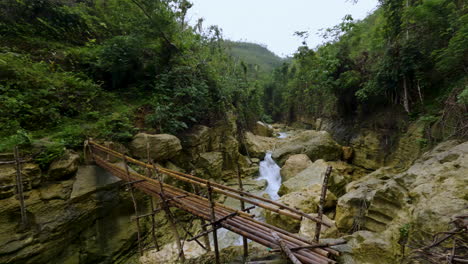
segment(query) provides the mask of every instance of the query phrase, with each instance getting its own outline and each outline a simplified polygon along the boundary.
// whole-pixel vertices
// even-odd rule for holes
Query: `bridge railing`
[[[124,159],[129,162],[150,170],[155,170],[160,173],[167,175],[181,181],[199,186],[205,188],[210,185],[213,191],[241,201],[243,201],[288,217],[298,220],[306,218],[325,226],[330,227],[329,224],[316,217],[307,214],[301,211],[272,200],[243,191],[238,190],[218,183],[187,174],[164,168],[143,162],[104,146],[94,141],[91,140],[87,143],[92,147],[104,153],[119,159]]]

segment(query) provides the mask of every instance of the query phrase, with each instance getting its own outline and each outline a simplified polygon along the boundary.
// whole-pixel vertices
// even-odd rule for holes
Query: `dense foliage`
[[[241,61],[236,60],[228,53],[219,29],[215,27],[204,28],[201,21],[195,28],[186,24],[185,15],[192,4],[184,0],[93,0],[87,1],[51,0],[6,0],[0,2],[0,137],[4,139],[0,149],[9,149],[13,144],[28,143],[42,137],[75,148],[86,136],[101,137],[121,141],[128,140],[138,131],[177,133],[195,123],[208,123],[224,117],[226,111],[237,111],[246,126],[259,119],[263,111],[260,101],[262,94],[261,86],[251,78],[250,69],[246,69]]]
[[[453,112],[457,115],[454,126],[454,131],[466,135],[468,80],[466,76],[468,67],[468,16],[465,1],[441,0],[381,0],[379,9],[362,21],[354,21],[350,16],[346,16],[341,24],[326,30],[323,35],[327,39],[326,43],[314,49],[302,45],[294,56],[293,62],[276,69],[270,81],[265,87],[265,110],[277,119],[293,121],[302,116],[359,119],[384,108],[400,109],[411,118],[422,116],[441,116],[439,111],[448,106],[453,106],[442,113]]]

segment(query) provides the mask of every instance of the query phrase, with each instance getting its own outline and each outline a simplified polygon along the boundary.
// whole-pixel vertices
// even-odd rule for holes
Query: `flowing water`
[[[267,152],[265,156],[264,160],[259,163],[259,177],[255,180],[261,180],[265,179],[267,182],[267,186],[264,191],[266,193],[269,195],[270,199],[275,200],[279,199],[278,191],[281,185],[281,181],[280,168],[272,158],[272,152]],[[235,233],[230,232],[223,228],[217,230],[219,245],[220,249],[230,246],[237,245],[242,245],[242,237]],[[253,213],[255,214],[257,220],[263,220],[260,212],[259,208],[255,208]],[[282,139],[288,136],[286,132],[279,132],[278,138]],[[213,243],[212,235],[211,237],[210,242]],[[246,206],[250,206],[250,204],[246,204]]]
[[[281,181],[280,168],[272,158],[272,152],[267,152],[263,161],[260,162],[259,166],[260,166],[259,170],[260,176],[256,179],[259,180],[265,179],[267,182],[267,186],[264,191],[269,195],[272,200],[276,200],[279,198],[278,191],[281,185]],[[286,132],[279,132],[278,138],[282,139],[288,136]]]
[[[269,195],[272,200],[276,200],[279,198],[278,191],[281,185],[281,181],[280,168],[275,162],[272,158],[272,152],[268,152],[265,157],[263,161],[260,162],[259,166],[260,176],[256,179],[259,180],[265,179],[267,182],[267,186],[264,191]]]

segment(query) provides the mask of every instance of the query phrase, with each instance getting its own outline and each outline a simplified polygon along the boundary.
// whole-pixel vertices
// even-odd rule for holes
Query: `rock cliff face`
[[[123,262],[134,254],[136,238],[136,227],[129,222],[130,218],[134,213],[129,195],[119,187],[119,180],[102,169],[95,166],[76,166],[77,173],[70,175],[70,168],[73,163],[64,159],[74,159],[73,155],[66,155],[50,169],[54,174],[53,179],[67,177],[67,180],[57,181],[45,180],[39,185],[26,189],[25,200],[28,222],[25,227],[21,227],[19,203],[15,196],[4,197],[0,201],[0,263],[94,263],[101,262],[116,263]],[[41,174],[40,170],[24,170],[28,176],[40,175],[44,178],[48,178],[46,174]],[[11,169],[3,164],[0,176],[9,178],[9,174],[3,174]],[[145,202],[143,197],[139,197],[139,202],[145,211]],[[25,168],[31,168],[35,166],[27,164]],[[58,169],[59,165],[67,169]]]
[[[433,233],[448,231],[452,229],[451,222],[456,215],[463,215],[468,213],[468,191],[466,187],[468,183],[468,142],[460,143],[453,140],[439,145],[431,151],[424,154],[406,171],[389,167],[384,167],[360,179],[353,181],[346,186],[346,193],[338,199],[335,220],[338,230],[342,233],[353,234],[347,237],[348,245],[338,247],[345,252],[341,261],[345,263],[398,263],[403,257],[403,249],[406,244],[413,246],[431,242]],[[401,241],[406,241],[403,247]]]

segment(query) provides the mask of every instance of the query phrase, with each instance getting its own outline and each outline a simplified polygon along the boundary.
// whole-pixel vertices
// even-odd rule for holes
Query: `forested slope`
[[[260,44],[246,42],[224,41],[227,48],[227,52],[233,56],[237,60],[244,63],[251,71],[255,72],[266,73],[270,73],[274,69],[280,66],[284,60],[269,50],[267,47]]]
[[[326,43],[316,48],[305,46],[299,47],[292,62],[276,69],[269,83],[265,85],[265,109],[274,119],[292,122],[299,120],[305,116],[310,119],[321,117],[351,121],[358,126],[362,126],[364,121],[373,118],[371,125],[394,130],[404,129],[403,122],[421,119],[433,125],[433,136],[439,134],[440,139],[455,136],[467,137],[468,133],[467,119],[468,89],[467,83],[468,49],[468,15],[465,1],[429,0],[420,1],[382,0],[378,9],[372,14],[362,21],[356,21],[347,15],[340,24],[323,32]]]
[[[116,0],[68,1],[5,0],[0,2],[0,122],[1,150],[10,150],[13,144],[29,145],[37,139],[45,138],[51,145],[78,147],[87,136],[106,138],[110,140],[125,141],[138,131],[176,133],[196,123],[209,123],[224,117],[227,110],[237,112],[245,123],[257,121],[261,113],[261,87],[248,77],[247,70],[227,54],[219,28],[214,26],[206,27],[200,23],[193,27],[187,24],[185,15],[191,5],[188,1]]]

